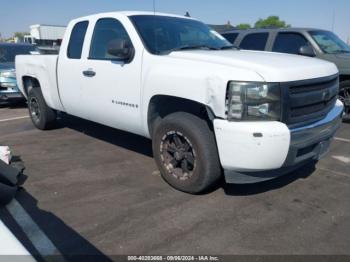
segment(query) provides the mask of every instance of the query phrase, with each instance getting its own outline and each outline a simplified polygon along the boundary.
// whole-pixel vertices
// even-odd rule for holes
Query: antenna
[[[155,16],[156,10],[156,0],[153,0],[153,10]]]

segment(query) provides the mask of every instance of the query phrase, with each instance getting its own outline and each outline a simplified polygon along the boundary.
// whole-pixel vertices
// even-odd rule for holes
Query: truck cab
[[[238,50],[220,35],[196,19],[168,14],[141,12],[116,12],[93,15],[76,19],[69,23],[58,55],[32,56],[16,56],[17,78],[21,91],[28,99],[29,112],[35,126],[43,130],[54,128],[57,112],[63,112],[152,139],[153,152],[155,160],[165,181],[178,190],[190,193],[198,193],[211,188],[223,175],[228,183],[252,183],[272,179],[291,171],[311,161],[316,161],[326,154],[333,136],[340,125],[343,106],[337,99],[339,84],[338,70],[334,64],[316,59],[285,54]]]

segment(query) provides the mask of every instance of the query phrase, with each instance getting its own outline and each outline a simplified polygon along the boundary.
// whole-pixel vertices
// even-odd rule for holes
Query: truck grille
[[[298,126],[318,121],[326,116],[336,103],[339,89],[339,80],[338,75],[329,77],[302,81],[292,82],[287,84],[288,88],[285,88],[285,102],[286,108],[284,114],[284,122],[290,126]]]

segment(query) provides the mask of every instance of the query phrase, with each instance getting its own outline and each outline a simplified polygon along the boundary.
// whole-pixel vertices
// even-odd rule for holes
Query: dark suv
[[[233,44],[243,49],[251,50],[266,51],[285,53],[315,57],[335,63],[339,69],[340,75],[340,90],[339,97],[345,105],[345,117],[350,119],[350,46],[348,45],[332,32],[324,30],[307,28],[288,28],[284,29],[261,29],[235,30],[223,33],[222,35]]]

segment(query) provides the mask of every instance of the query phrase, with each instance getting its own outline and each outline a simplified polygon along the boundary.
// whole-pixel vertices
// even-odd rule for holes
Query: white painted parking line
[[[335,136],[334,140],[339,141],[350,143],[350,139],[347,139],[336,137]]]
[[[339,172],[325,168],[319,167],[317,167],[318,169],[329,172],[333,174],[341,176],[350,178],[350,175],[342,172]]]
[[[33,220],[30,216],[21,205],[19,202],[14,199],[11,203],[7,205],[7,209],[13,218],[26,235],[38,252],[43,256],[57,255],[61,255],[61,254],[52,242],[46,235]]]
[[[332,156],[332,158],[344,163],[348,164],[349,162],[350,164],[350,158],[345,156]]]
[[[29,118],[29,116],[19,116],[21,117],[17,117],[5,119],[0,119],[0,122],[3,122],[16,120]]]

